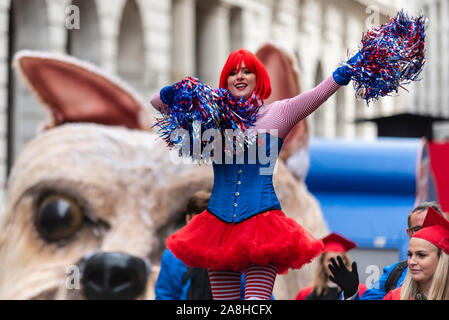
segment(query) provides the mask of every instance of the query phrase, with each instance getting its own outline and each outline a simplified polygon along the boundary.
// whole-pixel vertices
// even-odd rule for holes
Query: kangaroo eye
[[[77,204],[72,200],[66,197],[58,195],[52,195],[47,197],[39,204],[37,214],[35,218],[35,224],[38,231],[43,238],[51,242],[68,238],[80,230],[83,224],[83,215],[81,210]]]

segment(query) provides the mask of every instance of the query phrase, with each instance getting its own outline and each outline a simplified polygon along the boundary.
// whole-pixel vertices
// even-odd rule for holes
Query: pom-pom
[[[247,134],[247,129],[254,125],[261,102],[254,93],[248,100],[234,97],[227,89],[214,89],[206,85],[195,78],[188,77],[173,85],[176,93],[173,104],[168,105],[168,112],[162,114],[163,118],[157,119],[153,127],[158,127],[158,133],[164,140],[169,148],[178,148],[181,156],[190,157],[197,161],[207,161],[214,156],[212,152],[225,152],[229,153],[242,151],[245,146],[254,143],[254,135]],[[203,152],[209,144],[213,143],[214,139],[221,139],[220,143],[222,150],[212,150],[208,153]],[[241,134],[242,139],[234,139],[225,129],[231,129],[232,134]],[[208,129],[213,129],[210,135],[205,135],[209,137],[203,141],[203,135]],[[232,141],[226,143],[225,139],[229,137]]]
[[[398,93],[398,88],[417,80],[425,62],[425,19],[422,15],[416,18],[410,17],[403,11],[399,11],[396,16],[387,23],[371,30],[365,34],[362,39],[362,46],[359,54],[354,59],[350,59],[346,64],[352,71],[352,78],[356,92],[356,95],[366,100],[367,104],[372,101],[384,96],[389,95],[394,92]]]

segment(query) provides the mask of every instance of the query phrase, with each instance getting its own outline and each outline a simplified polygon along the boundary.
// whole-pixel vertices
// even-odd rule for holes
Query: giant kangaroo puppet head
[[[0,222],[0,299],[154,299],[154,290],[166,237],[182,225],[188,199],[198,190],[212,190],[213,174],[210,166],[201,166],[179,162],[151,129],[152,117],[137,94],[120,80],[107,75],[101,69],[70,57],[41,52],[23,51],[16,55],[14,65],[43,106],[49,111],[49,120],[38,135],[26,146],[14,164],[8,181],[7,200]],[[275,187],[286,213],[296,219],[317,236],[323,236],[326,232],[318,205],[308,192],[303,183],[296,180],[280,160],[275,179]],[[291,299],[299,287],[311,278],[310,272],[301,271],[303,276],[297,284],[280,283],[275,294],[277,298]]]

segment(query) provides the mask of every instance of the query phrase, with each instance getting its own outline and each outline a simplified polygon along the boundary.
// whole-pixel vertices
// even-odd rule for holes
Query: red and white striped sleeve
[[[313,89],[305,92],[295,97],[274,102],[271,104],[266,106],[266,113],[256,122],[255,129],[277,129],[279,138],[284,139],[295,125],[314,111],[322,104],[341,87],[334,80],[332,76],[330,76]]]

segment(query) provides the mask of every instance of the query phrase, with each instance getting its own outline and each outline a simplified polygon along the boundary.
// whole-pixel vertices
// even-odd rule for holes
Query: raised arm
[[[162,113],[167,113],[168,111],[167,105],[164,103],[162,101],[160,97],[160,93],[158,92],[154,94],[150,101],[151,101],[152,106],[157,110]]]

